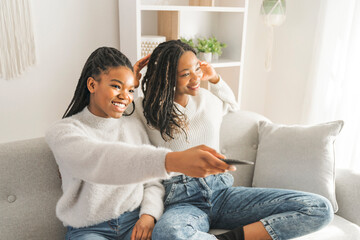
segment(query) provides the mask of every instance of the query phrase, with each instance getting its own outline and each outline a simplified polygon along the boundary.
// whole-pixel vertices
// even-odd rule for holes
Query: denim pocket
[[[165,205],[171,204],[170,203],[172,198],[176,190],[178,184],[176,183],[170,183],[168,184],[164,184],[165,189],[164,204]]]
[[[234,183],[234,179],[232,175],[229,173],[222,173],[224,174],[220,174],[218,175],[221,181],[224,185],[224,188],[232,187],[233,183]]]

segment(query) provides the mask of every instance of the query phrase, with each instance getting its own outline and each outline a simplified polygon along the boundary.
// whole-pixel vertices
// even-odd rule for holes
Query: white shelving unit
[[[140,10],[157,11],[193,11],[202,12],[200,11],[207,12],[244,12],[246,8],[234,7],[217,7],[193,6],[184,6],[164,5],[142,5]]]
[[[211,63],[216,70],[223,78],[233,90],[240,104],[244,60],[244,56],[246,33],[246,26],[248,3],[249,0],[119,0],[120,42],[120,50],[129,57],[134,64],[141,56],[141,35],[159,35],[166,36],[167,40],[176,39],[182,37],[195,39],[201,37],[206,37],[215,36],[218,40],[227,44],[227,48],[223,48],[223,53],[219,60]]]

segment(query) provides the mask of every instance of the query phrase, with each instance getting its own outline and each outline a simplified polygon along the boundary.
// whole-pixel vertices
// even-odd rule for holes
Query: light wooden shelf
[[[212,7],[192,6],[179,6],[167,5],[169,6],[163,5],[142,5],[140,10],[149,11],[190,11],[209,12],[226,12],[243,13],[245,12],[245,8],[237,7]]]

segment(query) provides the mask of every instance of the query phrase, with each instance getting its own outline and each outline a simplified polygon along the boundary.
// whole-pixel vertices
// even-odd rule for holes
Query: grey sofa
[[[46,239],[64,239],[65,229],[62,224],[55,216],[55,205],[61,194],[61,181],[58,176],[57,166],[51,152],[43,138],[26,140],[0,144],[0,239],[12,240],[33,239],[39,240]],[[347,170],[338,170],[336,180],[336,191],[339,208],[332,223],[318,232],[297,239],[300,240],[360,240],[360,175]],[[247,159],[255,161],[258,137],[257,128],[259,120],[267,120],[262,116],[250,112],[241,111],[225,116],[221,132],[221,152],[232,158]],[[238,167],[234,175],[236,185],[251,186],[254,166]],[[211,230],[211,232],[218,232],[222,230]]]

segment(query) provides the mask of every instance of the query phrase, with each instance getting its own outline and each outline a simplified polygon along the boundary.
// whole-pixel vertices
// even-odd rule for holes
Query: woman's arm
[[[164,192],[164,188],[160,181],[161,180],[156,180],[144,184],[144,192],[143,199],[141,204],[140,213],[140,219],[136,223],[132,232],[131,239],[151,239],[152,232],[156,222],[161,216],[163,212],[164,207],[163,202]]]
[[[210,88],[210,92],[212,93],[217,97],[223,102],[223,115],[227,114],[229,112],[238,111],[239,109],[239,105],[238,105],[233,92],[231,89],[221,77],[217,74],[215,70],[209,63],[205,62],[200,62],[200,66],[203,73],[203,75],[202,80],[207,81],[209,81]]]
[[[221,77],[220,76],[220,80],[215,84],[211,84],[210,82],[210,92],[212,93],[221,100],[222,100],[223,104],[223,115],[227,114],[229,112],[234,112],[239,110],[239,106],[231,89]]]
[[[169,177],[168,172],[180,172],[193,177],[205,177],[209,175],[221,173],[227,170],[233,171],[236,170],[217,158],[223,158],[225,157],[211,148],[204,146],[195,147],[184,151],[176,152],[171,152],[167,149],[159,148],[149,145],[137,145],[121,142],[107,142],[95,140],[87,136],[81,127],[64,121],[60,121],[46,132],[46,140],[52,151],[61,170],[66,172],[72,176],[90,182],[101,184],[120,185],[144,182],[157,178],[165,178]]]
[[[140,215],[146,214],[149,215],[153,216],[156,220],[159,220],[164,210],[163,199],[165,192],[164,186],[162,185],[161,180],[154,180],[144,184],[144,194],[143,199],[141,204]]]
[[[148,181],[155,178],[164,178],[168,177],[165,167],[165,162],[166,154],[171,151],[163,148],[158,148],[148,145],[135,145],[122,142],[108,142],[95,140],[89,137],[81,127],[64,121],[60,121],[53,126],[46,134],[46,140],[52,151],[61,170],[66,172],[75,177],[86,181],[100,184],[121,185]]]

